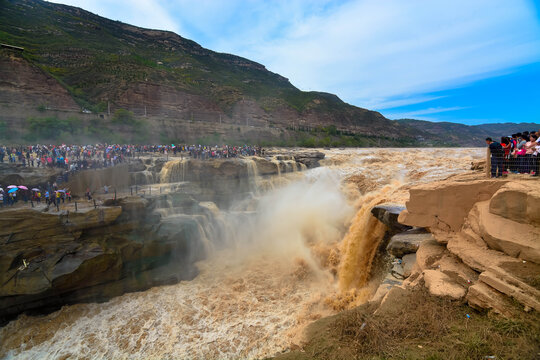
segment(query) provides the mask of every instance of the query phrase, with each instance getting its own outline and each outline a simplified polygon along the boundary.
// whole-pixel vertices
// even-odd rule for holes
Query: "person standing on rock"
[[[493,178],[502,176],[503,168],[502,170],[503,160],[503,153],[504,155],[503,149],[500,143],[493,141],[491,137],[486,138],[486,143],[490,149],[491,157],[491,177]]]

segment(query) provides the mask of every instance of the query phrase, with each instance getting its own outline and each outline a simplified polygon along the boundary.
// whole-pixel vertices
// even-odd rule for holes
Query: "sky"
[[[54,2],[77,6],[105,17],[143,27],[173,31],[211,50],[239,55],[265,65],[267,69],[286,77],[301,90],[334,93],[348,103],[380,112],[390,119],[410,118],[433,121],[453,121],[471,125],[496,122],[540,122],[540,0],[346,0],[340,1],[316,0],[59,0]]]

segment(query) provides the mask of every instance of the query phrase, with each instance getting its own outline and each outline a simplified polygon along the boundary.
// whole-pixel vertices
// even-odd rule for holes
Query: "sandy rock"
[[[432,265],[437,268],[437,269],[450,277],[457,283],[465,287],[467,287],[471,284],[476,282],[479,274],[466,265],[458,258],[454,254],[446,253]]]
[[[433,240],[433,237],[431,233],[429,233],[422,229],[413,229],[394,235],[391,239],[387,247],[387,251],[391,254],[395,256],[400,258],[407,254],[414,253],[418,250],[419,246],[425,241]]]
[[[479,282],[469,287],[466,297],[468,304],[473,308],[479,310],[490,310],[507,317],[513,316],[510,310],[511,306],[509,299],[499,292],[482,282]]]
[[[521,182],[509,182],[499,189],[490,200],[489,209],[490,213],[516,222],[540,226],[540,182],[536,181],[529,181],[525,183]]]
[[[504,254],[498,251],[492,250],[485,247],[481,247],[476,244],[469,241],[460,234],[453,235],[447,245],[448,250],[459,258],[468,266],[479,273],[486,270],[491,266],[500,264],[504,262],[513,262],[517,263],[521,262],[517,259]]]
[[[434,240],[427,240],[422,243],[418,249],[416,253],[416,265],[422,270],[429,269],[434,267],[434,263],[438,260],[444,255],[446,251],[446,247],[440,244]]]
[[[540,291],[522,281],[505,270],[497,266],[493,266],[479,276],[479,280],[500,292],[515,299],[522,304],[535,310],[540,312]]]
[[[540,263],[540,227],[535,226],[523,223],[519,223],[491,213],[489,210],[489,201],[484,202],[480,202],[475,205],[478,215],[479,229],[480,235],[491,249],[501,251],[511,256],[520,258],[529,261]]]
[[[415,187],[410,190],[410,199],[406,204],[407,210],[402,212],[398,218],[399,222],[406,225],[422,227],[435,228],[444,231],[451,231],[456,232],[460,230],[470,210],[476,202],[483,201],[490,199],[494,193],[502,187],[506,182],[502,180],[478,180],[474,181],[463,182],[453,181],[445,181],[422,185]]]
[[[425,284],[427,288],[432,295],[444,297],[449,297],[456,300],[462,299],[466,294],[466,289],[454,282],[449,276],[444,273],[440,271],[434,270],[424,270],[424,278]]]

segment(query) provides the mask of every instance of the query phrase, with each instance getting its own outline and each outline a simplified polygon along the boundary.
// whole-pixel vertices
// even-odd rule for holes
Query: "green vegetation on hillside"
[[[24,132],[9,139],[14,143],[31,143],[42,142],[65,143],[88,143],[96,142],[119,143],[143,143],[148,142],[147,125],[140,120],[136,120],[129,116],[129,112],[123,111],[118,112],[120,115],[113,117],[119,120],[113,121],[116,126],[112,126],[102,119],[97,117],[85,122],[80,118],[73,116],[63,119],[54,116],[42,117],[31,117],[26,119],[26,126]],[[0,122],[0,131],[2,126]]]
[[[157,88],[174,95],[180,93],[199,96],[206,101],[195,101],[193,110],[221,109],[224,114],[231,116],[237,111],[244,112],[244,100],[249,100],[248,104],[256,103],[258,107],[269,114],[275,123],[285,124],[296,117],[311,116],[309,121],[327,124],[335,123],[341,127],[353,127],[367,135],[391,136],[395,133],[404,138],[413,139],[416,133],[409,128],[390,121],[377,113],[346,104],[335,95],[317,92],[303,92],[296,88],[285,78],[269,71],[262,65],[237,56],[207,50],[196,43],[170,32],[144,29],[103,18],[78,8],[36,0],[0,0],[0,42],[24,47],[23,57],[59,82],[82,108],[98,113],[104,111],[108,101],[117,107],[129,108],[141,106],[139,99],[129,98],[127,94],[144,92],[145,101],[153,102],[154,107],[160,107],[160,98],[151,98]]]

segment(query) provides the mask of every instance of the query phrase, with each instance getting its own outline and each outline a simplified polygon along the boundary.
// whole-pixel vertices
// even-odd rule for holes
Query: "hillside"
[[[16,142],[43,141],[170,142],[195,142],[213,144],[223,142],[291,146],[431,146],[482,145],[471,139],[457,142],[408,123],[389,120],[379,113],[347,104],[333,94],[300,91],[284,77],[269,71],[261,64],[234,55],[214,52],[172,32],[146,29],[107,19],[78,8],[36,0],[0,0],[0,43],[21,47],[24,51],[0,47],[0,139]]]
[[[367,136],[397,138],[398,132],[404,139],[414,140],[414,131],[389,120],[378,113],[346,104],[335,95],[317,92],[301,92],[285,78],[269,71],[262,65],[234,55],[218,53],[206,49],[194,42],[168,31],[149,30],[106,19],[78,8],[35,0],[2,0],[0,18],[0,42],[25,48],[23,54],[3,49],[1,56],[3,81],[1,91],[6,94],[1,100],[3,108],[9,108],[3,120],[7,127],[17,131],[25,127],[19,125],[30,116],[40,118],[31,111],[39,108],[43,115],[66,117],[54,111],[78,113],[83,109],[103,116],[105,126],[109,126],[115,112],[120,109],[131,111],[134,118],[144,117],[152,134],[158,123],[161,136],[179,137],[184,134],[190,137],[218,132],[226,133],[228,129],[220,129],[224,123],[264,129],[272,136],[280,137],[281,133],[273,134],[272,128],[306,130],[331,126]],[[195,125],[196,131],[183,128],[186,123],[211,123],[209,130],[202,125]],[[82,116],[88,122],[89,116]]]
[[[534,123],[499,123],[475,125],[471,126],[462,124],[447,122],[432,122],[420,120],[408,119],[400,119],[399,122],[415,128],[421,131],[426,132],[438,137],[447,142],[462,146],[467,146],[471,145],[478,146],[483,144],[486,137],[491,137],[498,142],[502,136],[509,136],[515,133],[526,131],[538,131],[540,128],[540,124]]]

